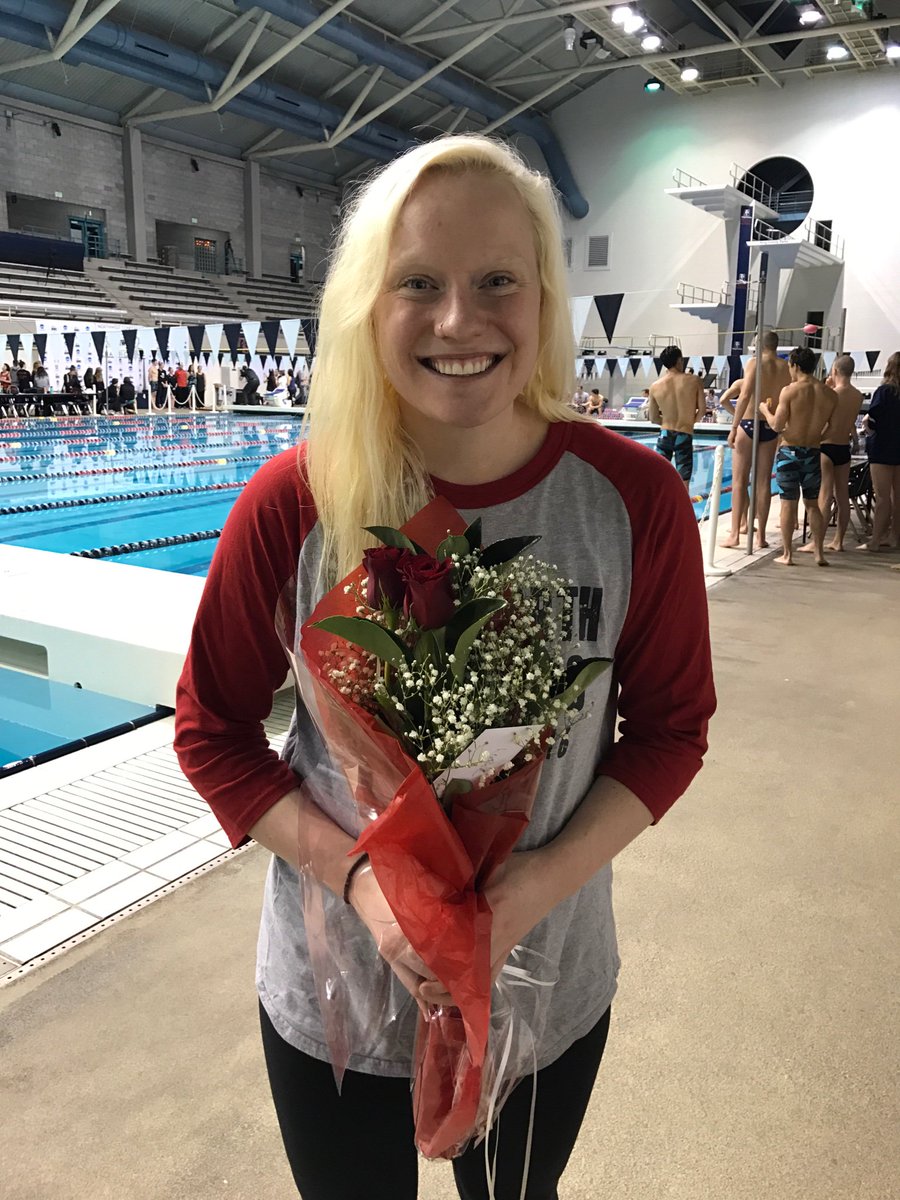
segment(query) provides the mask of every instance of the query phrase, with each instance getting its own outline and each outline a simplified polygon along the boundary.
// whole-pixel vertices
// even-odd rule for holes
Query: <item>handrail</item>
[[[694,187],[708,187],[708,183],[676,167],[673,172],[673,179],[677,187],[691,188]]]
[[[745,170],[734,162],[731,169],[731,179],[733,187],[770,208],[776,208],[778,194],[773,188],[760,178]]]

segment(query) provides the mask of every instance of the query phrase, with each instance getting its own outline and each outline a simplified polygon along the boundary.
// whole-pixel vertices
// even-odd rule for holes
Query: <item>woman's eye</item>
[[[421,291],[425,290],[430,286],[429,281],[421,277],[410,277],[402,281],[400,287],[410,290]]]
[[[487,281],[491,287],[501,287],[506,286],[514,282],[514,281],[510,275],[500,273],[489,277]]]

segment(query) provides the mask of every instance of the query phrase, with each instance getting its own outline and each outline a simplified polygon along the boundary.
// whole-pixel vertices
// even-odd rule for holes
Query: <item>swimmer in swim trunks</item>
[[[685,485],[689,490],[693,464],[693,427],[705,415],[705,402],[701,378],[684,373],[684,357],[679,347],[673,345],[665,348],[660,356],[660,360],[667,373],[649,388],[649,417],[652,422],[662,427],[657,443],[657,451],[674,464]]]
[[[748,362],[739,398],[734,407],[732,425],[728,443],[732,448],[733,499],[731,533],[721,544],[729,548],[737,547],[745,529],[749,505],[749,486],[752,467],[753,419],[758,369],[762,376],[762,396],[770,412],[774,412],[774,403],[791,380],[787,362],[777,356],[778,335],[768,330],[762,337],[762,353]],[[764,421],[760,421],[757,454],[756,520],[760,547],[767,548],[766,530],[771,502],[771,478],[778,436]]]
[[[835,359],[828,383],[838,396],[837,408],[823,435],[821,454],[822,485],[819,500],[819,507],[826,524],[830,516],[833,498],[837,507],[836,525],[833,540],[826,546],[826,550],[841,551],[850,516],[849,480],[851,460],[851,440],[855,432],[856,422],[863,399],[862,393],[852,385],[851,380],[856,364],[850,355],[844,354]]]
[[[823,432],[834,417],[838,401],[835,392],[813,377],[817,361],[817,354],[809,348],[795,348],[789,357],[791,383],[781,391],[774,416],[765,404],[760,406],[760,415],[775,432],[784,437],[775,459],[776,477],[781,493],[781,531],[783,554],[776,561],[784,565],[793,565],[792,546],[801,492],[809,520],[816,563],[821,566],[829,565],[824,555],[825,522],[817,504],[821,482],[820,449]]]

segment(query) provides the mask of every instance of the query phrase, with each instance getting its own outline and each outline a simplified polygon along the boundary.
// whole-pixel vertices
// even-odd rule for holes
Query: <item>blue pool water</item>
[[[3,421],[0,431],[0,542],[61,553],[100,552],[104,560],[199,576],[207,574],[217,538],[190,539],[194,535],[221,529],[243,485],[267,459],[297,443],[301,427],[297,418],[188,414],[175,418],[147,415],[113,419],[75,417]],[[698,436],[690,492],[698,519],[704,515],[711,485],[715,447],[722,438]],[[720,512],[730,511],[730,451],[727,447]],[[634,436],[652,446],[656,440],[642,429]],[[178,544],[159,545],[163,539],[185,539]],[[110,554],[111,549],[128,545],[127,551]]]
[[[4,668],[0,668],[0,779],[13,766],[31,757],[48,757],[64,748],[76,748],[155,719],[160,715],[156,709]]]

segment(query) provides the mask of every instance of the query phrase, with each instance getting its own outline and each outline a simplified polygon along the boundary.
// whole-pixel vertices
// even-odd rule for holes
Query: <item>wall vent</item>
[[[586,263],[586,269],[601,269],[609,267],[609,246],[610,240],[609,235],[597,235],[588,237]]]

